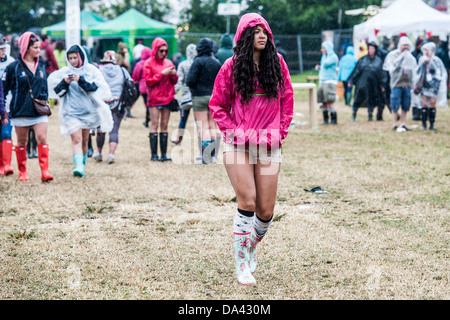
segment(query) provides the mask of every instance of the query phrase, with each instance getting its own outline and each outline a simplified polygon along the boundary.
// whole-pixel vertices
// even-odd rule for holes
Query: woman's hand
[[[171,68],[167,68],[162,71],[162,74],[166,76],[170,74],[176,74],[176,72],[175,67],[169,67]]]

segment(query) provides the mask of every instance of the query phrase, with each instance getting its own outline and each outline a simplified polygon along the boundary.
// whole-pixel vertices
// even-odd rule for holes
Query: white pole
[[[65,34],[66,46],[68,48],[73,45],[78,44],[76,45],[81,45],[81,29],[80,6],[80,0],[66,0],[66,30]]]

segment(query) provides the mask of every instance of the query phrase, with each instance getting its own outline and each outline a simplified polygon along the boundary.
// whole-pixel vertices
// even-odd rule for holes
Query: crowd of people
[[[415,48],[409,38],[402,34],[399,38],[396,45],[389,51],[372,41],[368,43],[364,42],[360,43],[356,57],[354,47],[349,45],[346,49],[346,53],[339,59],[334,50],[333,44],[329,41],[324,41],[321,46],[322,56],[321,62],[316,67],[319,72],[319,78],[318,101],[321,105],[324,124],[337,124],[337,117],[335,105],[338,80],[343,83],[345,104],[352,107],[351,121],[356,121],[359,108],[366,107],[368,111],[368,121],[375,121],[373,113],[377,107],[376,121],[383,121],[383,112],[386,105],[389,109],[393,123],[393,129],[397,132],[404,132],[410,130],[406,125],[407,114],[413,106],[413,120],[421,120],[423,130],[436,130],[436,107],[439,101],[446,106],[449,83],[450,58],[447,41],[442,41],[438,51],[435,43],[430,40],[426,41],[421,37],[417,38]],[[353,104],[351,101],[354,92]]]
[[[106,133],[109,137],[109,153],[107,163],[115,163],[114,152],[118,145],[120,123],[132,107],[121,102],[126,82],[132,79],[138,88],[148,112],[144,124],[149,130],[151,161],[171,161],[167,154],[168,124],[171,112],[177,111],[175,93],[181,90],[179,132],[171,141],[175,144],[182,143],[187,118],[192,108],[197,128],[201,164],[213,163],[222,141],[225,167],[238,202],[233,228],[233,242],[236,279],[243,286],[257,283],[253,275],[257,266],[256,245],[262,241],[272,222],[282,156],[281,148],[293,117],[293,91],[287,63],[278,50],[268,23],[260,14],[253,13],[242,16],[237,29],[234,49],[230,35],[223,35],[220,46],[210,38],[201,38],[197,44],[188,44],[186,51],[187,60],[183,61],[167,59],[169,48],[166,41],[158,37],[153,40],[151,49],[139,43],[138,59],[130,60],[128,47],[121,43],[117,52],[107,50],[98,64],[93,64],[87,51],[80,45],[54,49],[48,44],[48,38],[27,31],[18,38],[19,54],[14,58],[6,54],[7,39],[0,35],[1,70],[0,93],[1,139],[0,174],[13,175],[10,164],[12,151],[11,131],[14,127],[17,137],[15,149],[20,181],[30,180],[27,174],[27,146],[30,130],[35,133],[42,182],[52,181],[53,177],[49,172],[49,146],[47,142],[47,127],[51,109],[48,100],[59,107],[59,123],[62,136],[72,138],[73,176],[83,178],[86,174],[86,162],[91,146],[89,137],[96,135],[97,149],[92,158],[101,162]]]

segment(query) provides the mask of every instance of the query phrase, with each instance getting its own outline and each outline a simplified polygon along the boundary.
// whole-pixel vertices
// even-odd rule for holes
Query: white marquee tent
[[[444,38],[450,33],[450,15],[436,10],[429,6],[421,0],[397,0],[385,9],[367,21],[357,25],[353,28],[355,50],[358,50],[359,43],[363,40],[376,41],[377,37],[385,36],[389,38],[393,36],[405,33],[409,36],[415,37],[430,32],[434,35]]]

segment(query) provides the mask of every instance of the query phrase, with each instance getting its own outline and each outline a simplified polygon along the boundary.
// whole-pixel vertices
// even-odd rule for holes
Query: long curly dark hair
[[[277,99],[280,91],[285,89],[281,63],[274,44],[269,35],[265,49],[261,53],[258,71],[253,59],[254,47],[254,35],[256,27],[248,27],[243,33],[233,50],[235,54],[233,58],[234,62],[232,69],[232,75],[236,90],[241,96],[241,101],[244,105],[251,100],[253,93],[256,91],[257,81],[264,90],[266,95],[270,98]]]

